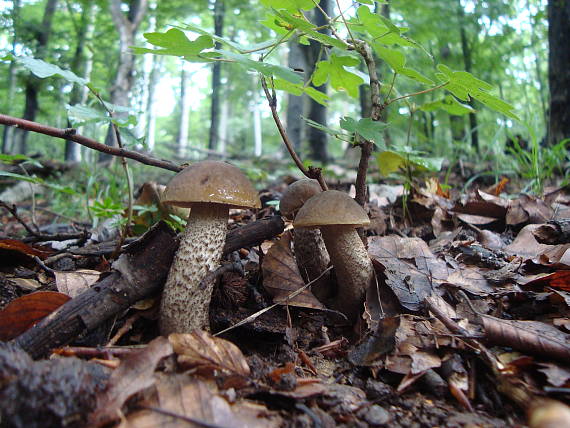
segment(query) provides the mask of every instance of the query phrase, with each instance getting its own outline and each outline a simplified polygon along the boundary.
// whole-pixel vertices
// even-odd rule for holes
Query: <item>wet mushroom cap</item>
[[[290,218],[294,217],[297,211],[303,206],[305,202],[313,196],[321,192],[322,190],[317,180],[311,179],[301,179],[288,186],[288,187],[283,194],[280,200],[279,209],[284,216]]]
[[[162,197],[162,203],[185,207],[191,207],[193,203],[214,203],[226,205],[231,208],[260,208],[261,204],[257,192],[250,182],[240,169],[232,165],[218,161],[202,161],[189,166],[177,174],[169,183]]]
[[[369,224],[370,221],[364,209],[351,197],[346,193],[334,190],[328,190],[311,197],[298,212],[294,222],[294,227],[313,227],[339,225],[357,227]]]

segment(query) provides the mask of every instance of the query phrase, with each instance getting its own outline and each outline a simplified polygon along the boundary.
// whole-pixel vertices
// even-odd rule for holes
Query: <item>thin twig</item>
[[[0,124],[10,126],[15,126],[22,129],[54,137],[72,141],[89,148],[114,156],[129,158],[144,164],[176,172],[180,171],[184,168],[169,161],[157,159],[141,153],[120,148],[105,145],[87,137],[81,135],[73,128],[61,129],[14,117],[0,114]]]
[[[304,166],[302,161],[296,153],[277,112],[277,101],[275,92],[270,93],[264,76],[261,76],[261,83],[276,125],[284,143],[288,151],[299,170],[307,177],[318,181],[323,191],[329,190],[325,181],[320,168],[311,167],[307,168]]]
[[[354,47],[364,60],[367,67],[370,80],[371,112],[371,119],[374,121],[379,121],[384,107],[380,101],[380,82],[377,75],[376,66],[370,46],[364,42],[354,40]],[[356,190],[355,200],[363,207],[367,199],[366,184],[366,179],[369,162],[373,147],[373,142],[366,140],[360,141],[361,153],[355,186]]]

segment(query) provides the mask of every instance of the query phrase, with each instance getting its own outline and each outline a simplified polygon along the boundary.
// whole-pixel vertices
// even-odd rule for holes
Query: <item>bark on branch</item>
[[[0,114],[0,124],[17,127],[25,130],[43,134],[75,142],[89,148],[112,155],[132,159],[144,164],[176,172],[180,171],[184,168],[169,161],[157,159],[141,153],[120,148],[108,146],[89,138],[76,133],[75,128],[62,129],[40,124],[35,122]]]

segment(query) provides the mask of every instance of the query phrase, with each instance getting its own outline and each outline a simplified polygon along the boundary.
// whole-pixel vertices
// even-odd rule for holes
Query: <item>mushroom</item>
[[[327,268],[330,262],[330,258],[325,246],[321,233],[318,229],[310,229],[303,227],[296,227],[294,231],[294,251],[297,264],[302,275],[307,282],[318,278]],[[309,198],[321,192],[321,188],[317,180],[307,179],[302,179],[293,183],[285,190],[280,201],[280,210],[283,215],[290,219],[294,218],[298,211]],[[330,288],[325,286],[329,278],[325,275],[312,285],[312,292],[319,300],[324,301],[330,294]]]
[[[208,329],[208,312],[213,286],[211,282],[203,288],[199,287],[201,281],[209,271],[215,269],[219,263],[225,241],[230,208],[259,208],[261,204],[257,193],[248,179],[237,167],[218,161],[202,161],[189,166],[177,174],[169,183],[163,195],[162,203],[183,207],[191,207],[186,227],[181,237],[179,248],[175,255],[163,292],[160,311],[160,334],[167,335],[174,332],[183,333],[198,329]]]
[[[334,190],[328,190],[311,197],[298,212],[294,222],[294,227],[319,227],[336,273],[338,289],[332,306],[346,315],[351,322],[355,322],[362,311],[366,291],[373,278],[373,267],[367,251],[355,228],[371,223],[368,216],[361,206],[352,199],[348,194]]]

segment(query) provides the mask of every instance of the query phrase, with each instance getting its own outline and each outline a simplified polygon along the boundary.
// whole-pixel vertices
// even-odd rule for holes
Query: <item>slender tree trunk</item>
[[[16,64],[14,60],[10,62],[8,71],[7,88],[7,97],[5,105],[5,110],[6,114],[11,115],[13,114],[13,110],[12,106],[16,91]],[[18,37],[19,31],[18,31],[20,7],[20,0],[14,0],[11,14],[12,28],[13,31],[12,36],[12,42],[11,51],[12,55],[16,55],[16,48],[18,41]],[[2,153],[9,153],[13,146],[12,141],[14,133],[14,127],[4,126],[2,144]]]
[[[147,146],[150,151],[153,151],[155,147],[155,138],[157,110],[156,101],[156,90],[159,80],[164,57],[152,55],[151,71],[149,77],[146,107],[146,125],[145,134]]]
[[[570,0],[548,0],[549,38],[549,75],[550,97],[548,136],[548,142],[552,145],[570,137],[570,48]]]
[[[328,162],[328,154],[327,145],[328,137],[326,133],[308,125],[306,131],[309,147],[309,158],[317,161],[324,162]],[[306,72],[309,77],[314,73],[316,63],[321,60],[326,60],[328,55],[324,47],[319,42],[311,41],[309,46],[304,48],[307,68]],[[327,125],[327,111],[326,107],[310,99],[309,104],[308,118],[325,126]],[[315,13],[314,22],[318,28],[328,25],[327,19],[320,10],[315,9]],[[330,0],[320,0],[319,5],[326,14],[330,16],[332,9],[332,4]],[[325,93],[327,92],[327,85],[323,84],[315,89]],[[319,31],[330,36],[330,28],[324,27]]]
[[[148,4],[148,0],[132,0],[128,3],[129,7],[127,14],[122,11],[122,0],[110,0],[109,6],[112,18],[119,35],[119,53],[117,70],[111,91],[111,103],[120,106],[127,107],[130,105],[129,98],[129,94],[133,84],[135,62],[135,58],[129,48],[134,45],[135,36],[142,20],[146,12]],[[105,143],[114,147],[118,144],[112,126],[109,126]],[[103,160],[109,159],[109,155],[102,154],[98,159]],[[125,113],[115,113],[116,117],[124,117]]]
[[[303,125],[301,117],[304,113],[305,95],[297,96],[288,93],[287,98],[286,125],[287,133],[292,142],[296,151],[299,152],[301,148]],[[298,38],[292,38],[288,43],[289,52],[288,53],[288,67],[301,71],[306,69],[305,57],[302,49],[298,42]]]
[[[211,122],[210,127],[208,148],[215,151],[218,149],[220,112],[220,101],[221,79],[221,62],[214,62],[212,72],[212,84],[211,107]],[[214,5],[214,29],[215,35],[222,37],[223,35],[224,16],[225,12],[224,0],[215,0]],[[216,41],[216,50],[221,47],[220,43]]]
[[[36,48],[34,54],[35,58],[42,59],[46,57],[52,26],[53,19],[57,6],[57,0],[48,0],[45,7],[41,26],[36,37]],[[25,95],[25,104],[23,118],[31,121],[35,120],[39,106],[38,95],[42,81],[38,78],[30,75],[26,82]],[[28,132],[23,130],[17,130],[15,137],[16,144],[19,152],[23,154],[27,153],[27,138]]]
[[[89,81],[92,64],[90,51],[86,49],[86,45],[92,37],[94,29],[94,20],[95,4],[93,0],[84,0],[80,25],[78,29],[77,39],[77,43],[73,59],[71,65],[71,70],[77,75]],[[69,102],[70,105],[83,104],[87,101],[88,91],[86,87],[75,84],[72,91]],[[80,145],[71,141],[67,140],[65,146],[65,160],[75,162],[81,160],[81,156]],[[68,119],[68,127],[72,126]]]
[[[466,23],[465,12],[461,4],[460,0],[457,0],[457,8],[458,22],[460,33],[460,37],[463,57],[465,70],[470,73],[472,72],[472,53],[467,38],[467,34],[465,28]],[[478,130],[477,117],[475,113],[469,113],[469,122],[472,147],[478,151],[479,147]],[[473,107],[474,103],[470,100],[469,104]]]
[[[221,111],[219,129],[219,151],[225,159],[227,148],[227,144],[229,137],[229,129],[228,124],[229,120],[229,103],[227,99],[224,99],[221,103]]]
[[[188,133],[190,113],[191,104],[190,91],[190,74],[187,69],[187,62],[183,60],[181,68],[181,102],[179,126],[177,146],[177,153],[180,158],[185,158],[186,154],[186,148],[188,145]]]

